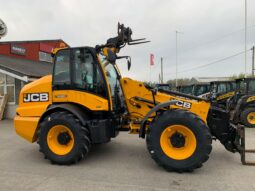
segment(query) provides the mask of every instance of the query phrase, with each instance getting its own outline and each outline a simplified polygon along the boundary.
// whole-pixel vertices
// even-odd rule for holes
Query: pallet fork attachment
[[[237,127],[237,131],[239,139],[237,146],[239,152],[241,156],[241,161],[243,165],[254,166],[255,166],[255,162],[249,161],[246,160],[246,153],[254,153],[255,155],[255,149],[246,149],[246,141],[245,130],[247,127],[243,125],[238,125]]]

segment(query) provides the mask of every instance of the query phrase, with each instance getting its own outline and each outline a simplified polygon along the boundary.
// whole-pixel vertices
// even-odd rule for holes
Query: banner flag
[[[154,64],[154,54],[151,53],[150,56],[150,66],[153,66]]]

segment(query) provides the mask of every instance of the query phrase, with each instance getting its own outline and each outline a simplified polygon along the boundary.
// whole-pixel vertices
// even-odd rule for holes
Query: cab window
[[[231,88],[230,83],[227,83],[226,86],[226,92],[230,92],[231,90]]]
[[[69,85],[71,84],[70,73],[70,50],[62,50],[58,52],[56,56],[54,70],[53,85]]]
[[[119,81],[118,81],[116,72],[114,66],[111,64],[107,64],[109,65],[105,66],[105,70],[107,78],[108,78],[108,82],[110,86],[110,89],[112,96],[115,96],[115,91],[114,89],[117,85],[119,88]]]
[[[196,91],[195,94],[197,96],[201,95],[206,92],[206,86],[198,86]]]
[[[62,50],[58,52],[55,58],[54,74],[53,79],[53,88],[56,90],[68,90],[70,89],[78,91],[82,91],[98,95],[102,97],[107,98],[107,90],[103,76],[98,63],[89,49],[85,48],[76,48],[74,49],[68,49]]]
[[[231,82],[230,87],[230,91],[234,91],[236,88],[236,83],[235,82]]]
[[[251,94],[255,94],[255,81],[253,80],[249,82],[248,91],[249,96]]]
[[[218,91],[216,92],[221,93],[225,93],[227,91],[226,86],[226,84],[222,84],[224,83],[218,85]]]
[[[247,83],[243,81],[241,81],[239,86],[241,87],[239,87],[240,91],[241,94],[245,94],[246,93]]]
[[[122,112],[125,110],[123,110],[125,106],[123,93],[122,91],[118,77],[118,74],[116,69],[113,64],[108,62],[105,56],[101,55],[99,57],[104,68],[104,69],[108,83],[111,96],[113,105],[113,110],[116,111]]]
[[[210,86],[210,92],[215,93],[217,93],[217,84],[215,83],[211,83]]]
[[[72,70],[73,84],[74,88],[84,91],[90,92],[99,95],[103,97],[107,97],[106,89],[101,71],[100,70],[99,66],[95,60],[92,54],[89,50],[82,48],[80,49],[74,49],[73,56],[73,65],[72,63],[73,68]]]

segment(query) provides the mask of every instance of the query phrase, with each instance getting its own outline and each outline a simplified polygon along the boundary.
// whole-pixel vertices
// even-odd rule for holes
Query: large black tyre
[[[37,142],[39,144],[40,150],[45,156],[45,158],[50,160],[54,164],[68,165],[76,163],[85,157],[88,153],[90,151],[91,145],[90,135],[88,129],[82,125],[80,121],[71,113],[60,111],[62,112],[56,112],[51,114],[44,118],[39,127],[38,134],[37,132],[38,137]],[[59,140],[58,139],[54,141],[56,148],[55,150],[51,148],[52,142],[48,142],[50,138],[49,139],[50,132],[54,132],[54,128],[58,126],[63,127],[67,129],[67,135],[63,138],[68,137],[68,131],[72,136],[69,135],[69,139],[63,139],[62,137],[62,142],[67,140],[72,141],[72,145],[70,151],[64,154],[59,154],[57,149],[60,147],[65,149],[65,145],[55,141]],[[66,146],[68,146],[68,143],[66,143]]]
[[[201,167],[203,163],[207,161],[210,153],[212,149],[212,140],[211,135],[209,129],[205,123],[196,115],[186,110],[178,109],[172,109],[164,112],[155,118],[150,125],[148,130],[146,139],[147,145],[148,150],[152,157],[159,166],[161,166],[168,171],[185,172],[190,172],[197,168]],[[178,126],[183,126],[188,129],[192,132],[196,141],[196,145],[192,154],[184,159],[175,159],[173,156],[172,158],[168,156],[161,146],[161,137],[167,128],[176,127],[178,128]],[[175,146],[181,148],[182,146],[177,141]],[[176,132],[169,139],[169,143],[175,134]],[[174,150],[173,155],[174,157],[175,152]],[[171,142],[171,146],[173,147],[172,142]],[[187,142],[186,137],[184,138]],[[178,149],[177,147],[173,149]]]
[[[251,108],[247,108],[243,111],[242,112],[240,118],[241,122],[246,126],[251,128],[255,128],[255,108],[249,107]]]

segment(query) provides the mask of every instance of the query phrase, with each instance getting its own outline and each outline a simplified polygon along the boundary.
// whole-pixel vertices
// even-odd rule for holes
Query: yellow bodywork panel
[[[152,102],[154,100],[153,99],[151,91],[146,88],[142,82],[137,81],[127,78],[122,78],[121,80],[121,84],[125,97],[127,107],[129,112],[129,116],[132,121],[130,126],[132,134],[139,131],[136,131],[140,128],[139,123],[151,109],[155,105],[152,103],[151,104],[135,99],[138,97]],[[175,105],[171,106],[173,108],[180,108],[188,110],[196,114],[197,115],[206,123],[208,112],[211,104],[205,101],[199,101],[190,99],[167,94],[158,92],[155,96],[155,101],[159,103],[165,102],[171,100],[176,100],[180,101]],[[135,122],[137,121],[138,123]]]
[[[36,131],[38,124],[40,118],[38,117],[24,117],[16,116],[14,120],[14,124],[16,132],[19,135],[30,142],[34,142],[36,139]]]
[[[93,111],[108,111],[108,100],[106,99],[90,93],[80,91],[70,90],[57,90],[53,91],[53,102],[61,102],[76,103],[84,106],[89,109]]]
[[[46,110],[49,105],[52,104],[52,79],[51,75],[49,75],[28,84],[23,87],[20,93],[19,100],[19,106],[16,110],[19,116],[26,117],[24,116],[31,117],[36,117],[34,116],[40,117]]]
[[[220,100],[228,98],[234,96],[235,92],[233,91],[231,92],[229,92],[221,95],[216,98],[217,101],[221,101]]]
[[[28,84],[23,87],[20,93],[19,100],[19,106],[16,110],[18,116],[15,117],[14,122],[15,129],[17,133],[18,134],[22,137],[31,142],[34,142],[36,138],[36,130],[38,126],[38,123],[40,118],[47,109],[50,104],[52,104],[52,79],[51,75],[49,75]]]
[[[255,96],[252,96],[248,98],[246,102],[250,102],[255,100]]]

